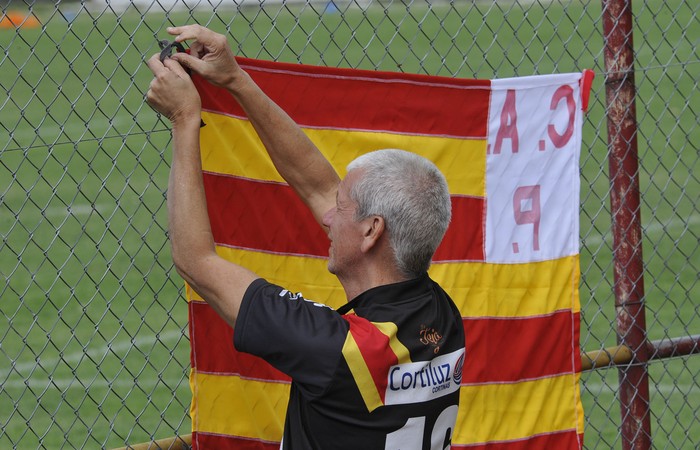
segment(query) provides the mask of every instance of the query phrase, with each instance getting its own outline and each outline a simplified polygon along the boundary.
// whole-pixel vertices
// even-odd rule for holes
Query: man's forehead
[[[348,172],[344,178],[339,182],[338,189],[336,194],[336,198],[338,198],[342,195],[344,198],[348,198],[350,190],[354,185],[357,181],[360,175],[361,175],[359,169],[355,169]]]

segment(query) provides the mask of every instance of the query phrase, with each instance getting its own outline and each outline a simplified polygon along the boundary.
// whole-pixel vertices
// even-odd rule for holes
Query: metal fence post
[[[614,287],[618,334],[618,342],[629,347],[633,353],[632,363],[619,367],[621,414],[621,432],[623,449],[645,450],[651,448],[651,436],[648,374],[647,370],[648,352],[646,341],[646,327],[644,297],[642,245],[635,96],[634,61],[632,30],[632,0],[603,0],[603,31],[605,42],[606,91],[612,224],[613,231],[614,273]]]

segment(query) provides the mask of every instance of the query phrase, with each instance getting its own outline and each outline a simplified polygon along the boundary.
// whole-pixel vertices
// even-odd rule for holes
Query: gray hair
[[[406,151],[394,149],[385,149],[364,154],[352,161],[347,167],[348,172],[354,170],[361,169],[363,173],[350,192],[351,198],[358,204],[355,220],[362,220],[373,215],[383,216],[389,236],[390,245],[394,252],[398,268],[406,276],[415,277],[428,270],[432,257],[443,238],[451,218],[451,200],[445,177],[433,163],[425,158]]]

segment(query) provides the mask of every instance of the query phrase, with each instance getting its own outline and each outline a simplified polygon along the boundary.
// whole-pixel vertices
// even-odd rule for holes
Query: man
[[[363,155],[349,165],[347,176],[341,181],[330,164],[292,119],[268,98],[236,62],[225,37],[197,25],[167,29],[180,42],[193,39],[189,54],[179,53],[161,63],[157,54],[147,62],[155,77],[146,96],[149,103],[172,121],[173,157],[168,192],[169,221],[173,258],[177,271],[233,328],[236,349],[259,356],[293,378],[282,443],[283,449],[444,449],[450,446],[456,419],[464,351],[464,336],[460,313],[446,293],[426,275],[430,261],[450,221],[450,197],[444,177],[427,159],[399,150],[383,150]],[[328,270],[337,276],[350,302],[336,311],[271,284],[246,269],[217,257],[206,210],[199,152],[200,98],[184,68],[190,69],[216,85],[226,88],[244,109],[280,174],[303,200],[330,238]]]

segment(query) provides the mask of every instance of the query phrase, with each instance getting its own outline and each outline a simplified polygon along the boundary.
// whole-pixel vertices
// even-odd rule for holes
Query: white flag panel
[[[579,253],[579,229],[578,216],[580,186],[579,171],[582,119],[582,101],[579,83],[581,73],[493,80],[489,115],[488,146],[486,182],[487,208],[485,238],[486,261],[494,263],[521,263],[554,259]]]

